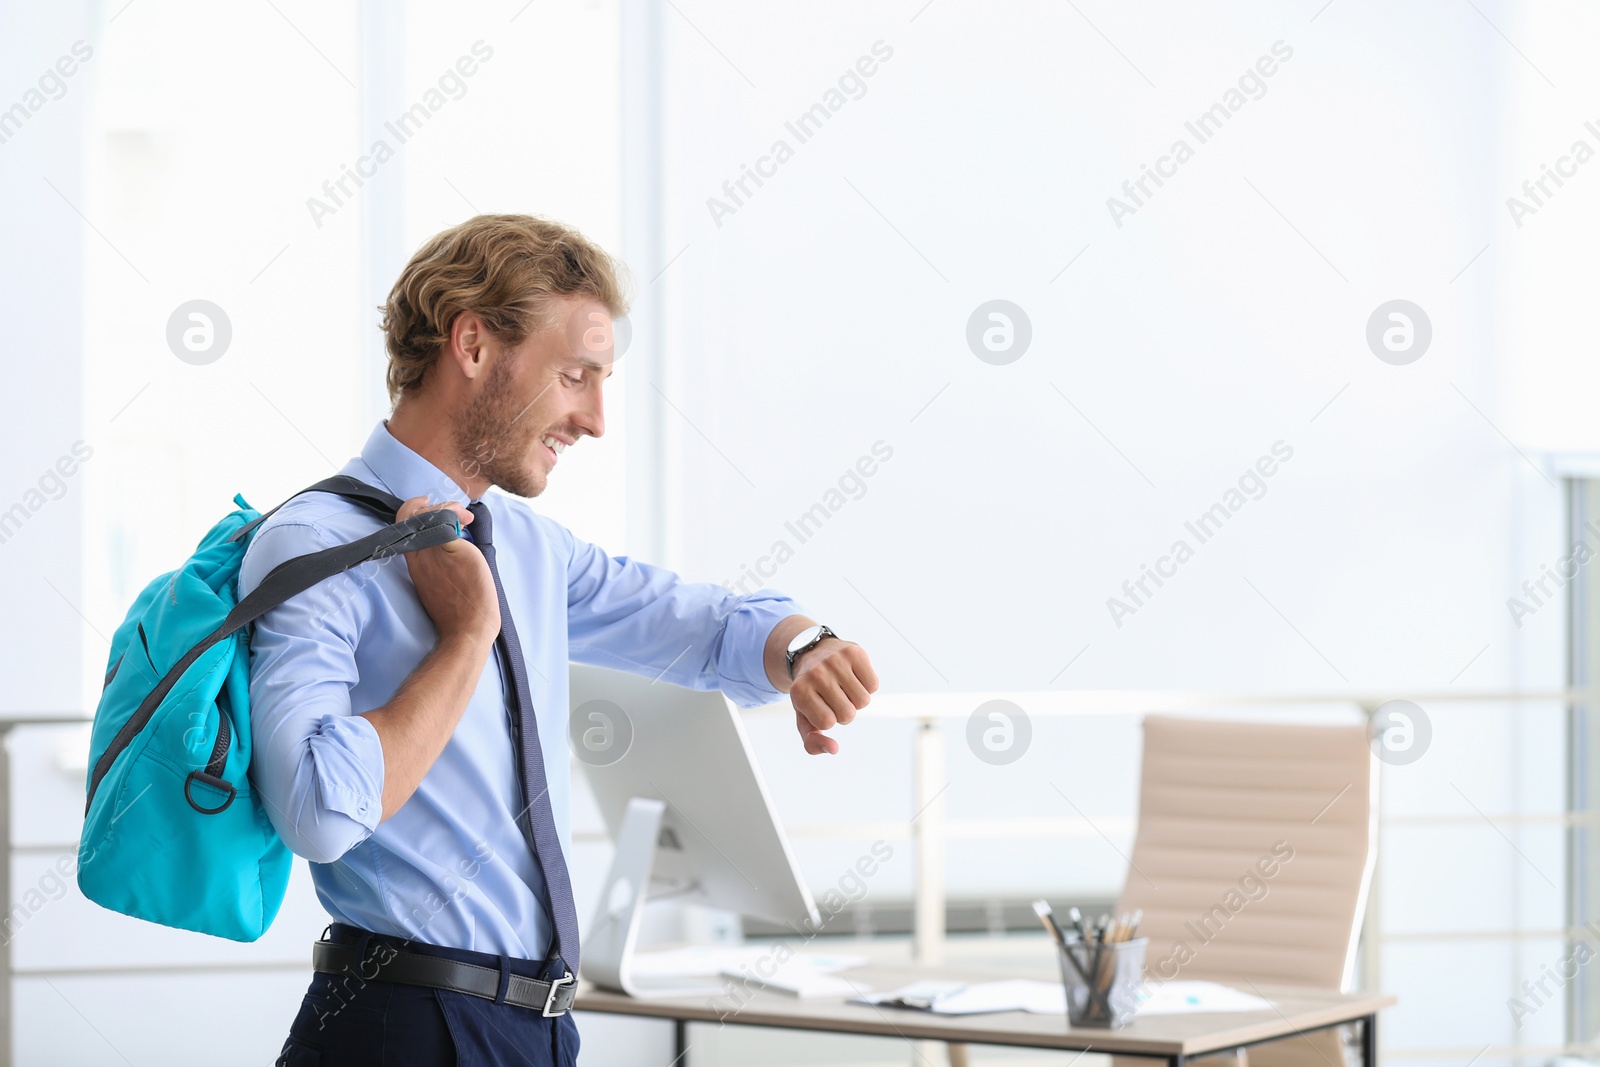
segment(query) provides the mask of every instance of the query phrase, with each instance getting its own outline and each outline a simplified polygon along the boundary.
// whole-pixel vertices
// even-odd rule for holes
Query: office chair
[[[1212,721],[1152,714],[1145,718],[1139,816],[1130,869],[1118,905],[1119,913],[1142,909],[1149,979],[1204,979],[1244,989],[1275,984],[1345,990],[1353,980],[1355,952],[1376,853],[1377,777],[1365,725],[1328,726]],[[1326,1030],[1195,1062],[1256,1067],[1339,1067],[1344,1063],[1337,1032]],[[1116,1057],[1116,1067],[1135,1067],[1133,1058]]]

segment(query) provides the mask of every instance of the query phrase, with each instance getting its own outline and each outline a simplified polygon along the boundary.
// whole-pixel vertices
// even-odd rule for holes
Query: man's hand
[[[460,641],[472,645],[491,647],[501,628],[498,596],[486,560],[477,546],[462,537],[434,547],[405,554],[407,566],[421,603],[435,625],[440,645]],[[397,513],[398,522],[425,511],[448,510],[454,511],[464,527],[473,521],[473,514],[459,503],[430,504],[427,497],[415,497],[405,501]]]
[[[794,681],[789,693],[796,712],[797,726],[808,754],[837,754],[838,742],[824,733],[835,725],[850,723],[858,710],[866,707],[871,696],[879,687],[879,681],[864,649],[857,644],[834,638],[827,638],[797,658],[794,665]]]

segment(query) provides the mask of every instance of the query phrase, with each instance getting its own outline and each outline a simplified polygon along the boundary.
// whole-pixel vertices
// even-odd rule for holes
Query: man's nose
[[[605,429],[602,388],[597,387],[588,395],[590,399],[577,413],[579,423],[584,432],[595,438],[603,436]]]

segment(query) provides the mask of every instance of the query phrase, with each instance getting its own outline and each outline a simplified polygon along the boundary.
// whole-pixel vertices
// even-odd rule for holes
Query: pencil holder
[[[1138,938],[1100,945],[1076,941],[1057,947],[1065,988],[1068,1019],[1072,1026],[1118,1028],[1126,1025],[1133,1019],[1138,1003],[1138,992],[1143,974],[1148,938]]]

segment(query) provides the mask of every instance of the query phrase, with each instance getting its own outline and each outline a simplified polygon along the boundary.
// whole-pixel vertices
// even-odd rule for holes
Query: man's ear
[[[481,319],[471,311],[464,311],[457,315],[450,329],[450,336],[443,355],[455,365],[463,377],[470,379],[476,378],[486,367],[489,359],[487,348],[489,334]]]

